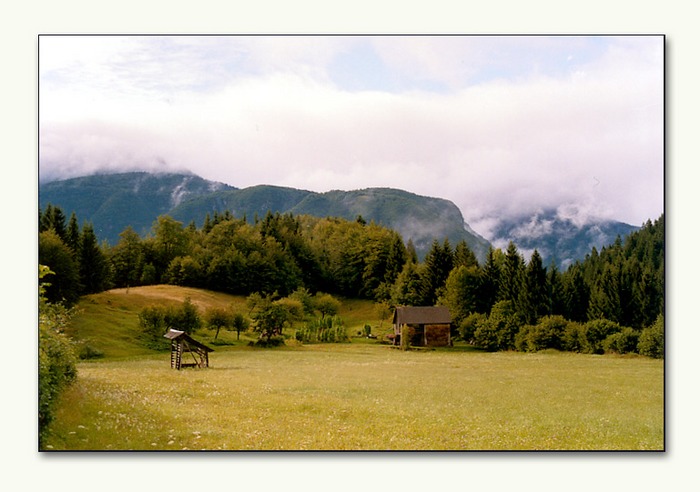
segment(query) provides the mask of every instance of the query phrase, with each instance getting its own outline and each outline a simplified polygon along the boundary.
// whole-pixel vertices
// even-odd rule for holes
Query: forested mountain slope
[[[173,174],[126,173],[109,175],[98,175],[40,184],[40,208],[45,208],[47,204],[61,207],[68,215],[73,212],[79,217],[92,223],[97,237],[116,245],[120,234],[129,224],[140,236],[149,233],[154,222],[159,215],[167,214],[186,224],[192,222],[201,227],[206,216],[229,211],[235,216],[253,221],[271,212],[303,214],[319,217],[333,216],[353,220],[360,216],[368,223],[372,221],[395,230],[401,234],[405,241],[411,240],[420,258],[425,255],[434,239],[443,240],[447,237],[453,245],[464,239],[480,260],[484,259],[489,246],[488,241],[467,228],[460,210],[449,200],[422,196],[396,189],[376,188],[353,191],[333,191],[321,193],[276,186],[263,185],[240,189],[225,184],[208,181],[193,175]]]

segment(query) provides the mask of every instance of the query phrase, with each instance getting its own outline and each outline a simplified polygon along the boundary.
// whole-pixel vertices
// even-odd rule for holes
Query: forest
[[[68,219],[61,208],[50,205],[39,211],[39,263],[54,272],[44,294],[48,302],[72,306],[83,295],[115,288],[165,283],[248,296],[254,294],[282,298],[304,288],[311,293],[326,293],[343,297],[369,299],[391,307],[401,305],[446,305],[452,313],[455,336],[487,350],[537,350],[549,348],[595,353],[611,350],[620,353],[642,351],[643,329],[655,327],[648,355],[663,356],[664,270],[664,216],[646,222],[642,228],[598,251],[594,247],[586,257],[560,272],[554,265],[544,265],[536,249],[527,260],[511,242],[505,250],[490,247],[485,263],[480,264],[465,242],[434,241],[424,260],[419,261],[411,241],[405,242],[397,232],[358,217],[355,221],[330,217],[269,213],[263,218],[234,217],[230,212],[207,215],[201,227],[183,224],[166,215],[158,218],[145,238],[127,226],[114,246],[99,242],[91,223],[80,224],[74,212]]]

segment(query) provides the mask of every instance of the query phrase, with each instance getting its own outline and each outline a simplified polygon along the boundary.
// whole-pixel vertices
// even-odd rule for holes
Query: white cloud
[[[662,45],[660,39],[614,39],[608,50],[581,39],[501,39],[385,38],[371,39],[394,76],[436,82],[443,88],[437,92],[406,90],[399,92],[345,90],[328,72],[335,56],[368,44],[365,38],[254,38],[227,40],[190,38],[163,40],[147,49],[137,40],[127,40],[125,50],[115,41],[78,57],[53,48],[42,53],[41,114],[41,173],[82,174],[98,168],[185,168],[205,177],[241,187],[265,182],[320,191],[388,186],[455,201],[475,231],[487,236],[494,218],[565,205],[636,224],[659,215],[663,206],[663,98]],[[577,64],[571,69],[570,53],[576,53]]]

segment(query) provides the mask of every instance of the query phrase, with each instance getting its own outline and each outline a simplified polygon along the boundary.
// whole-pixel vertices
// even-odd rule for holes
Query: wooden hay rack
[[[183,331],[171,329],[163,336],[171,340],[171,368],[178,369],[190,367],[204,368],[209,367],[209,353],[214,350],[195,340]],[[191,354],[193,362],[187,363],[183,363],[183,354]]]

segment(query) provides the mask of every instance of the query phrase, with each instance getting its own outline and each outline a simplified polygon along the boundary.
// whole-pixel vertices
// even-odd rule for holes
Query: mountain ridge
[[[39,198],[41,210],[49,203],[61,207],[67,215],[75,212],[79,220],[91,222],[98,238],[112,244],[118,242],[120,233],[129,225],[140,235],[148,234],[153,223],[159,215],[167,214],[186,224],[194,221],[196,225],[201,226],[207,214],[222,213],[228,209],[236,217],[261,218],[268,212],[303,214],[323,217],[332,216],[353,220],[360,217],[398,231],[406,241],[412,240],[420,257],[425,256],[434,239],[441,241],[447,238],[453,246],[464,239],[480,260],[484,260],[490,243],[468,228],[458,207],[448,200],[424,196],[394,188],[368,188],[348,191],[336,190],[321,193],[274,185],[257,185],[245,188],[237,188],[226,184],[208,181],[194,174],[133,172],[129,173],[101,174],[40,183]]]
[[[235,216],[253,220],[264,217],[268,211],[321,217],[334,216],[350,220],[360,217],[398,231],[406,241],[412,240],[420,259],[424,257],[435,239],[442,242],[446,237],[453,247],[463,239],[482,263],[490,246],[504,249],[511,240],[527,262],[536,248],[546,265],[554,264],[563,270],[575,261],[583,260],[593,247],[600,248],[613,243],[618,235],[623,237],[640,227],[609,220],[580,222],[553,209],[513,218],[502,217],[488,240],[473,230],[455,204],[447,199],[425,196],[395,188],[383,187],[317,192],[275,185],[263,184],[242,188],[204,179],[192,173],[127,172],[98,174],[39,183],[39,206],[43,210],[48,203],[62,208],[68,216],[74,211],[79,220],[92,223],[97,237],[111,244],[117,244],[121,232],[129,225],[141,236],[147,235],[158,216],[166,214],[186,224],[192,222],[201,227],[207,214],[222,213],[228,210]]]

